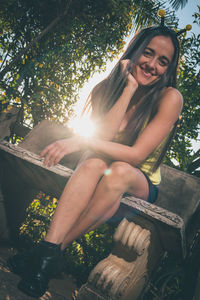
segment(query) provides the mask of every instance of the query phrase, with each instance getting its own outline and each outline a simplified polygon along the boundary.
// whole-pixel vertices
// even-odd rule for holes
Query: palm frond
[[[181,6],[181,9],[184,8],[188,1],[189,0],[171,0],[169,1],[172,6],[175,10],[178,10]]]
[[[160,19],[157,14],[158,10],[163,8],[166,12],[165,20],[165,24],[170,27],[176,27],[178,22],[177,18],[175,15],[174,11],[171,11],[168,7],[167,9],[167,5],[166,1],[152,0],[141,1],[139,0],[134,0],[133,5],[134,27],[134,31],[140,30],[141,28],[153,25],[159,25],[160,23]]]

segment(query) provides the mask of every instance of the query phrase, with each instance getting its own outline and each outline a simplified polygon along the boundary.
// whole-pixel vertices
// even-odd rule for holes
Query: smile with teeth
[[[151,78],[152,76],[156,76],[149,71],[150,70],[145,69],[144,70],[141,66],[140,68],[144,77],[149,78]]]

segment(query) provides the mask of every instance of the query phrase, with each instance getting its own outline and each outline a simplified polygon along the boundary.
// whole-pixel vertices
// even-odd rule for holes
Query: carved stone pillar
[[[123,219],[117,229],[114,236],[115,246],[111,254],[106,258],[97,264],[89,276],[88,283],[82,286],[78,294],[77,300],[118,300],[136,300],[148,279],[150,252],[151,233],[149,230],[145,229],[131,221],[130,223],[127,219]]]

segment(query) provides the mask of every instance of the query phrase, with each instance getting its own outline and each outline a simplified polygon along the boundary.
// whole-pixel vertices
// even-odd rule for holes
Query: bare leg
[[[115,162],[110,166],[111,174],[103,177],[99,183],[92,198],[87,207],[84,211],[75,225],[66,235],[64,239],[62,244],[62,248],[64,248],[72,241],[83,234],[88,231],[96,228],[107,220],[115,213],[119,206],[121,198],[124,192],[128,191],[135,196],[146,200],[148,196],[148,184],[146,179],[142,172],[126,163],[120,162]]]
[[[49,243],[42,242],[38,246],[37,253],[28,253],[27,258],[23,254],[12,258],[12,269],[23,278],[17,286],[20,290],[29,295],[37,298],[43,295],[47,289],[49,280],[55,276],[62,269],[63,263],[63,254],[60,250],[65,248],[69,243],[90,229],[94,228],[109,218],[116,210],[120,202],[122,194],[127,191],[145,200],[148,195],[148,184],[146,179],[142,172],[126,163],[122,162],[118,162],[112,163],[110,170],[110,174],[106,176],[102,176],[107,166],[103,160],[98,158],[91,158],[83,162],[75,172],[68,183],[62,195],[46,238]],[[31,272],[27,272],[27,268],[34,259],[35,264]]]
[[[67,235],[62,244],[61,249],[65,249],[71,242],[82,236],[86,233],[96,229],[97,228],[111,218],[117,210],[119,206],[121,197],[118,201],[100,218],[91,224],[87,227],[87,223],[86,225],[83,219],[88,217],[86,211],[85,214],[81,218],[79,221],[78,225],[74,227],[68,235]],[[92,209],[90,209],[87,211],[89,215],[90,214],[92,213]]]
[[[82,163],[76,170],[68,182],[62,194],[57,207],[52,221],[47,235],[45,240],[56,244],[62,243],[66,233],[70,232],[71,230],[77,222],[79,218],[82,213],[86,208],[88,204],[91,199],[99,180],[107,167],[106,163],[102,159],[98,158],[90,158]]]

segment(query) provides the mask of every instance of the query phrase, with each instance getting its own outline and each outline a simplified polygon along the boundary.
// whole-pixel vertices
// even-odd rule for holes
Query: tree
[[[182,8],[184,8],[188,1],[189,0],[170,0],[169,2],[171,3],[173,8],[176,10],[177,10],[181,7]]]
[[[196,35],[193,34],[190,38],[183,37],[181,41],[181,49],[182,49],[179,73],[178,80],[178,85],[179,89],[183,96],[184,100],[184,105],[182,113],[182,117],[180,127],[174,140],[170,151],[168,155],[167,162],[170,165],[178,168],[193,175],[200,176],[199,167],[200,169],[200,153],[199,149],[195,154],[192,148],[192,140],[198,140],[199,131],[200,127],[200,112],[199,114],[200,105],[199,99],[200,91],[200,34]],[[194,22],[200,25],[200,14],[195,12],[194,17]],[[171,159],[175,159],[177,164],[175,165]],[[198,8],[200,11],[200,6]]]
[[[122,50],[125,43],[123,38],[131,31],[133,19],[137,29],[141,26],[151,24],[153,19],[157,20],[156,13],[161,3],[151,0],[145,1],[145,5],[139,1],[125,0],[104,0],[100,1],[80,0],[66,1],[47,0],[43,1],[27,0],[9,0],[2,4],[0,13],[1,18],[0,25],[1,31],[0,46],[2,50],[1,83],[2,94],[0,98],[3,110],[10,104],[18,104],[21,109],[21,121],[26,120],[36,125],[41,119],[51,119],[64,121],[71,111],[70,105],[78,99],[78,91],[94,72],[100,71],[105,67],[107,60],[112,59]],[[46,30],[54,20],[58,20],[50,30]],[[176,20],[172,13],[170,19]],[[43,38],[37,38],[44,32]],[[31,42],[36,39],[36,43]]]

